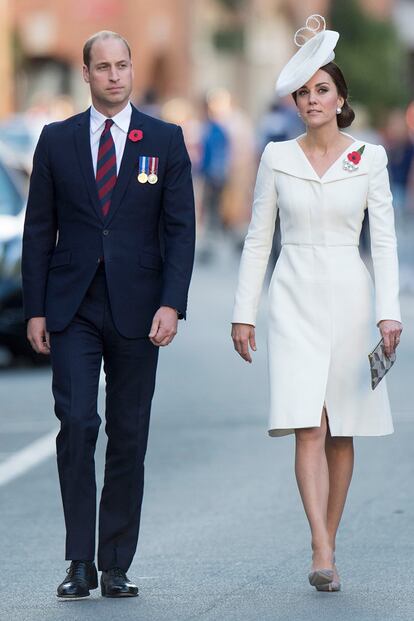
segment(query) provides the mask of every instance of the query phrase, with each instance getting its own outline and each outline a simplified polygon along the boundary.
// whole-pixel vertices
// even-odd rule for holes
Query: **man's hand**
[[[27,337],[32,347],[36,353],[43,354],[50,354],[50,339],[49,334],[46,330],[46,321],[45,317],[34,317],[29,320],[27,326]]]
[[[252,351],[256,351],[255,332],[255,326],[248,324],[234,323],[232,327],[232,331],[231,335],[234,343],[234,348],[245,361],[251,363],[252,361],[251,355],[249,349],[249,344]]]
[[[378,325],[381,335],[384,340],[384,350],[387,357],[394,353],[400,341],[400,337],[402,330],[402,325],[400,322],[393,320],[381,320]]]
[[[177,312],[175,309],[168,306],[161,306],[155,314],[153,319],[149,337],[152,343],[156,346],[166,346],[170,344],[174,338],[177,332],[178,317]]]

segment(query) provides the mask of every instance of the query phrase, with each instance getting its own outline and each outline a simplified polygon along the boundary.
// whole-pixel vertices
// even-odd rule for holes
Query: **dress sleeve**
[[[272,245],[277,211],[277,196],[274,171],[271,166],[271,153],[272,143],[269,143],[264,150],[259,167],[255,187],[251,221],[245,241],[241,259],[232,322],[255,325],[262,287]]]
[[[394,213],[387,169],[387,156],[383,146],[377,146],[369,179],[368,200],[369,223],[371,240],[371,251],[374,269],[376,300],[376,322],[387,319],[401,321],[399,301],[399,273],[398,266],[397,245],[394,222]]]

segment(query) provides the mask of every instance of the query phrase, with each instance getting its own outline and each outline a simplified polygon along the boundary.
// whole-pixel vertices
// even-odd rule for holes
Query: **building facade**
[[[190,25],[192,0],[159,0],[155,3],[148,0],[12,0],[9,4],[9,21],[14,43],[14,62],[16,79],[15,106],[16,110],[24,110],[42,97],[65,94],[73,97],[76,109],[81,109],[88,101],[88,90],[82,79],[82,49],[84,42],[90,35],[99,30],[111,30],[119,32],[127,39],[131,46],[135,70],[134,99],[139,100],[150,90],[161,98],[180,94],[189,96],[191,88]]]

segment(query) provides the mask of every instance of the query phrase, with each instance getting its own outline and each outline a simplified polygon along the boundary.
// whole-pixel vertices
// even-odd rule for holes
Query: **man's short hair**
[[[100,39],[105,40],[105,39],[114,38],[122,41],[125,45],[128,51],[129,57],[131,60],[131,50],[129,45],[127,41],[124,37],[117,33],[112,31],[103,30],[96,33],[89,37],[85,43],[83,49],[83,62],[89,69],[91,57],[91,50],[95,42]]]

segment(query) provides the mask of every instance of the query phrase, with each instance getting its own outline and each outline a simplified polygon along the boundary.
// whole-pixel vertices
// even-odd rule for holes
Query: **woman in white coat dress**
[[[255,324],[260,295],[271,248],[277,211],[280,216],[282,247],[269,287],[269,320],[268,343],[270,387],[270,417],[269,432],[270,436],[296,435],[296,478],[311,530],[313,557],[309,582],[319,590],[338,591],[340,582],[334,558],[336,536],[353,470],[353,436],[378,436],[393,433],[393,428],[385,379],[372,392],[367,354],[378,341],[377,326],[384,339],[386,354],[393,352],[398,344],[402,328],[398,298],[398,267],[392,203],[386,166],[387,160],[383,147],[357,140],[340,130],[351,125],[354,114],[347,101],[348,91],[342,72],[331,60],[339,34],[324,30],[303,46],[282,72],[277,87],[281,95],[291,91],[307,132],[295,140],[268,144],[262,156],[256,182],[252,217],[242,256],[233,319],[232,336],[235,349],[245,361],[252,362],[251,350],[255,351]],[[359,254],[359,237],[366,207],[368,209],[375,282],[375,294],[372,280]]]

